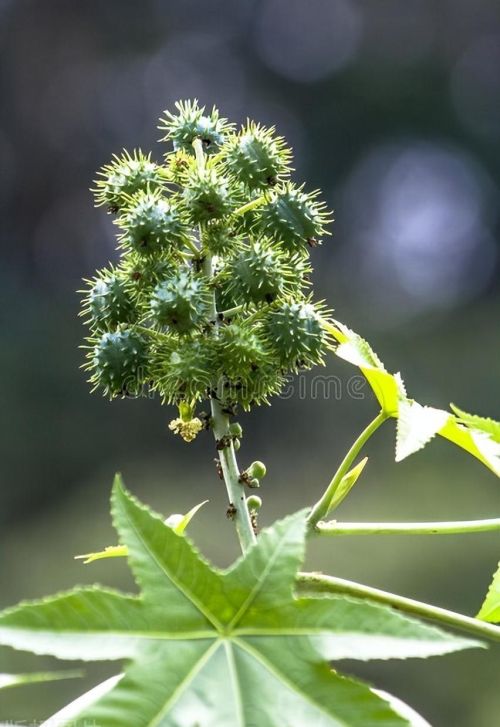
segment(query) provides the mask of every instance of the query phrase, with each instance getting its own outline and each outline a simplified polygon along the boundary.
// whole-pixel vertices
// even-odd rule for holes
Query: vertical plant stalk
[[[308,518],[308,524],[313,531],[316,529],[317,523],[328,515],[332,498],[340,485],[344,477],[349,471],[353,465],[356,458],[365,444],[389,416],[382,410],[377,416],[363,431],[356,440],[346,455],[320,500],[314,505]]]
[[[216,441],[225,445],[219,450],[221,467],[229,501],[229,508],[228,512],[234,520],[236,529],[243,554],[256,542],[256,538],[246,500],[244,485],[239,481],[240,473],[232,439],[229,435],[229,417],[223,412],[219,401],[213,395],[210,400],[213,432]],[[193,144],[199,171],[204,171],[206,162],[201,139],[195,139]],[[213,336],[217,335],[219,322],[214,290],[211,295],[211,302],[210,319],[214,321]],[[212,257],[207,250],[203,260],[203,273],[210,281],[213,277],[213,266]],[[200,228],[200,244],[203,245],[202,231]]]
[[[231,510],[227,511],[231,514],[233,506],[235,511],[232,515],[243,553],[247,551],[256,541],[255,535],[246,501],[244,486],[239,480],[240,474],[232,439],[228,437],[229,418],[222,411],[221,405],[216,399],[211,398],[211,407],[213,430],[216,441],[224,441],[226,437],[228,444],[220,450],[220,461]]]

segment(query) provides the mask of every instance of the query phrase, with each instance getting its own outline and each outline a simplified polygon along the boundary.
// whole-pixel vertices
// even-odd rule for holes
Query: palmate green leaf
[[[480,619],[492,623],[500,623],[500,564],[499,564],[489,588],[485,599],[477,616]]]
[[[121,545],[127,545],[129,562],[141,591],[141,596],[130,596],[99,588],[77,590],[39,602],[23,604],[0,614],[0,643],[68,659],[124,659],[124,676],[76,715],[75,724],[95,723],[101,727],[281,727],[302,727],[309,724],[321,727],[395,727],[411,724],[366,685],[332,671],[327,660],[420,657],[449,652],[478,644],[467,639],[457,638],[376,604],[345,597],[296,598],[292,593],[295,578],[304,556],[306,511],[288,517],[261,533],[257,543],[227,571],[218,571],[204,561],[187,538],[179,536],[156,515],[132,498],[117,481],[113,489],[112,510]]]

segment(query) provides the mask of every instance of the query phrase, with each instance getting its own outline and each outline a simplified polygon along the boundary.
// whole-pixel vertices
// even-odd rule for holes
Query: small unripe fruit
[[[128,199],[128,205],[116,222],[123,231],[120,237],[122,244],[144,255],[155,254],[177,248],[183,244],[186,233],[176,206],[162,197],[160,193],[153,193],[149,191],[142,191]]]
[[[288,174],[290,169],[289,163],[291,155],[283,139],[274,135],[274,129],[267,129],[259,125],[249,122],[247,127],[243,128],[240,133],[230,138],[225,149],[224,163],[228,171],[251,190],[268,188],[276,185],[281,177]]]
[[[219,177],[214,170],[207,169],[202,171],[197,170],[190,175],[183,193],[184,202],[193,223],[197,224],[219,219],[230,213],[234,205],[231,199],[226,181]]]
[[[266,351],[257,326],[252,326],[235,322],[224,326],[220,329],[217,343],[219,354],[220,365],[223,371],[229,379],[235,379],[247,376],[266,360]]]
[[[261,508],[262,504],[262,500],[259,496],[255,495],[251,495],[247,498],[246,502],[247,506],[250,511],[257,511]]]
[[[110,333],[105,333],[94,348],[93,359],[93,375],[92,380],[97,384],[103,387],[104,391],[111,396],[124,395],[137,395],[141,390],[145,381],[145,369],[147,362],[147,346],[142,337],[130,330],[123,330]]]
[[[310,366],[321,362],[323,350],[324,336],[322,327],[317,313],[312,303],[286,303],[269,314],[266,325],[269,341],[273,343],[273,347],[282,365],[293,368]]]
[[[233,440],[234,451],[238,452],[241,446],[241,442],[239,438],[237,438]]]
[[[195,328],[206,319],[208,312],[208,291],[205,281],[188,272],[181,271],[161,283],[155,288],[151,301],[151,310],[154,320],[160,325],[167,326],[180,333],[187,333]]]
[[[272,194],[266,204],[261,206],[256,212],[257,224],[263,231],[277,241],[282,243],[285,248],[292,250],[301,249],[306,243],[313,247],[319,243],[320,239],[325,233],[325,224],[330,220],[323,204],[316,201],[317,193],[306,194],[300,189],[291,184],[287,184],[284,188]]]
[[[204,107],[199,107],[197,102],[176,102],[177,114],[166,111],[164,119],[160,120],[160,129],[167,131],[163,140],[172,140],[175,150],[182,149],[193,154],[193,142],[196,138],[200,138],[204,149],[207,154],[215,153],[225,141],[227,135],[233,127],[224,118],[220,118],[218,110],[214,108],[210,114],[206,116]]]
[[[158,364],[154,367],[153,376],[156,380],[155,387],[169,403],[177,403],[182,400],[193,401],[205,398],[215,374],[212,348],[208,342],[200,338],[186,338],[172,340],[170,356],[163,351],[157,352]]]
[[[225,256],[231,253],[241,245],[242,240],[234,230],[228,225],[222,222],[213,221],[206,226],[203,237],[203,243],[213,255],[221,256]]]
[[[247,468],[247,472],[251,478],[256,478],[260,480],[265,477],[266,473],[266,467],[263,462],[259,461],[255,461]]]
[[[98,279],[90,291],[88,297],[87,308],[90,315],[92,324],[99,330],[114,329],[120,324],[134,322],[137,318],[137,310],[131,292],[129,281],[117,275],[111,275],[106,278]]]
[[[165,182],[159,166],[151,161],[151,155],[144,155],[139,149],[131,155],[126,151],[120,156],[114,155],[112,162],[101,169],[94,193],[97,206],[107,204],[111,212],[117,212],[126,204],[129,197],[141,190],[153,192],[162,188]]]
[[[236,422],[233,422],[229,427],[228,431],[230,435],[230,436],[234,437],[241,438],[243,434],[243,432],[242,428],[240,424]]]
[[[242,299],[249,302],[272,302],[282,292],[284,285],[284,270],[285,264],[278,250],[273,250],[272,246],[268,244],[257,242],[244,249],[236,255],[230,263],[228,271],[235,287],[240,293]]]

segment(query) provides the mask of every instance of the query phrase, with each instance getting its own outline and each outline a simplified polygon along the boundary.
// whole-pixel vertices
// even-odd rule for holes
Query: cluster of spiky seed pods
[[[239,131],[215,110],[208,114],[195,102],[178,102],[175,113],[166,112],[159,125],[173,146],[160,165],[140,151],[115,156],[101,171],[95,186],[96,202],[115,215],[121,256],[117,264],[101,270],[84,291],[84,314],[91,331],[87,363],[93,383],[111,397],[140,395],[145,389],[158,393],[165,402],[180,405],[180,430],[184,421],[189,422],[196,402],[215,396],[228,411],[268,402],[270,396],[279,393],[289,373],[321,363],[325,347],[321,304],[312,302],[309,290],[309,251],[325,233],[328,214],[315,193],[309,193],[289,180],[291,152],[276,133],[250,121]]]

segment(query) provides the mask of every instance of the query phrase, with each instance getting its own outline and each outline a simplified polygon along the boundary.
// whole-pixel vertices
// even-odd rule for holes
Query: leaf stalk
[[[496,641],[500,641],[500,627],[439,607],[431,605],[415,600],[341,578],[324,575],[320,573],[302,573],[298,573],[298,590],[301,596],[307,595],[316,596],[327,593],[349,595],[357,598],[366,599],[389,606],[405,613],[425,618],[469,633],[476,636],[490,639]]]
[[[316,531],[319,521],[323,520],[331,510],[331,504],[333,496],[337,491],[344,477],[349,471],[362,448],[379,427],[387,420],[388,414],[382,410],[369,425],[362,432],[350,448],[320,500],[314,505],[308,518],[308,524],[311,529]]]
[[[407,523],[353,522],[321,521],[316,524],[316,532],[320,535],[330,536],[351,535],[435,535],[458,534],[493,531],[500,531],[500,518],[463,521],[421,522]]]

